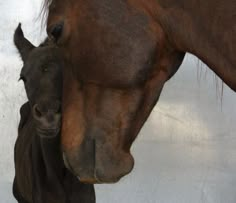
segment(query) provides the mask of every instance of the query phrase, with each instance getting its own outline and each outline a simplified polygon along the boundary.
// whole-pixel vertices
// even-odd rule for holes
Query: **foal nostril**
[[[34,105],[32,110],[33,116],[37,119],[47,118],[53,120],[55,119],[54,116],[60,115],[61,111],[61,102],[57,101],[53,101],[55,102],[46,103],[36,104]]]
[[[33,107],[33,115],[38,118],[42,117],[42,113],[38,105],[39,104],[35,104]]]

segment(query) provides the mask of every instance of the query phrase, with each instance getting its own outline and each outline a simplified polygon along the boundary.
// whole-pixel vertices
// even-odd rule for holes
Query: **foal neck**
[[[39,137],[40,142],[40,146],[42,153],[43,160],[45,167],[46,171],[46,175],[50,178],[54,179],[54,178],[58,179],[58,175],[60,178],[63,174],[64,165],[63,162],[62,155],[60,147],[60,136],[58,135],[52,138],[45,138]]]

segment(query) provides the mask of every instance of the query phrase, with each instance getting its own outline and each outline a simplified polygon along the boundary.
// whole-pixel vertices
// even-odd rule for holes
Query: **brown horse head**
[[[71,0],[65,1],[60,0],[50,2],[47,31],[49,35],[64,51],[67,61],[68,67],[64,72],[62,142],[63,151],[72,172],[85,182],[115,182],[132,170],[134,161],[130,151],[131,146],[137,135],[158,99],[164,84],[177,70],[183,59],[184,53],[176,50],[171,44],[159,23],[155,19],[150,8],[143,8],[141,4],[137,4],[133,1],[97,0],[86,1],[82,0]]]
[[[46,5],[50,3],[47,28],[49,36],[63,48],[67,61],[68,67],[64,73],[62,146],[71,169],[84,182],[115,182],[121,177],[130,172],[133,166],[133,159],[130,153],[131,145],[158,99],[164,83],[176,72],[183,59],[185,52],[190,52],[202,60],[225,82],[234,90],[236,90],[236,61],[235,56],[236,50],[235,25],[236,27],[235,0],[220,1],[208,0],[124,0],[45,0]]]

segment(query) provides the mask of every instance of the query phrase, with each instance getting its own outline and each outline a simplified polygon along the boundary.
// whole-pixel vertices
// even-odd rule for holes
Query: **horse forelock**
[[[54,0],[44,0],[44,4],[45,6],[49,6],[52,2]]]
[[[42,8],[41,13],[43,14],[47,13],[48,9],[51,4],[53,0],[44,0],[42,4]]]
[[[42,19],[41,24],[41,28],[44,28],[46,25],[47,20],[48,16],[48,13],[49,7],[53,1],[54,0],[44,0],[42,3],[42,5],[40,13],[38,17]]]

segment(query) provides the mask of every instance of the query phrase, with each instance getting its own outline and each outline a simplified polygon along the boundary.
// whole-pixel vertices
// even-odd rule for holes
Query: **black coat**
[[[83,184],[67,170],[64,164],[60,147],[60,134],[52,138],[43,138],[37,135],[35,128],[34,121],[31,115],[31,109],[28,102],[21,106],[20,113],[21,117],[18,129],[18,136],[15,145],[14,151],[15,173],[15,177],[13,187],[13,194],[19,203],[95,203],[95,193],[93,185]]]

